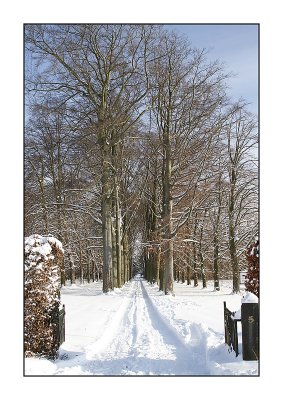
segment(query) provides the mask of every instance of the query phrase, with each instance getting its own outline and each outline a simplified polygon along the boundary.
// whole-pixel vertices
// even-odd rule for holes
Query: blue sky
[[[185,24],[173,25],[173,24],[166,27],[173,29],[189,38],[193,46],[200,48],[205,48],[209,50],[209,58],[212,60],[219,59],[226,63],[226,71],[232,71],[236,76],[230,79],[228,83],[230,88],[229,95],[236,100],[241,97],[250,103],[249,110],[257,114],[258,100],[258,25],[252,24]]]

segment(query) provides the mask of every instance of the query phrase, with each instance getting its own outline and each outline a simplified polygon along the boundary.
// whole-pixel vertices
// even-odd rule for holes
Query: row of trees
[[[232,271],[234,292],[239,291],[239,271],[247,243],[257,230],[257,129],[255,117],[248,112],[242,100],[232,105],[226,95],[227,76],[220,62],[209,62],[205,50],[193,48],[188,42],[160,26],[147,25],[25,25],[27,100],[25,146],[25,227],[27,236],[36,232],[55,235],[64,245],[65,257],[60,280],[80,278],[103,279],[103,291],[106,292],[130,279],[134,266],[143,263],[147,279],[157,282],[166,294],[173,293],[174,274],[189,282],[193,276],[195,286],[200,276],[205,286],[207,269],[214,272],[215,289],[219,289],[220,271]]]

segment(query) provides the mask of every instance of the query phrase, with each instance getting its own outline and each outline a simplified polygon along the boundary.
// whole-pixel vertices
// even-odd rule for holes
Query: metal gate
[[[238,337],[237,322],[241,320],[239,319],[234,317],[235,312],[231,312],[226,306],[226,302],[224,300],[224,315],[225,337],[225,342],[229,347],[231,351],[235,351],[236,355],[236,358],[239,354],[238,341]]]

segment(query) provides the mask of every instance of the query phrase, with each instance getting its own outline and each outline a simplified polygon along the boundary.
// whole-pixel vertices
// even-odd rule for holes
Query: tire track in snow
[[[107,360],[111,360],[112,366],[116,365],[117,370],[112,372],[118,375],[131,374],[135,375],[140,374],[150,375],[175,374],[175,368],[174,363],[175,361],[174,348],[166,343],[162,334],[158,330],[153,327],[151,318],[150,318],[142,289],[140,280],[132,280],[133,294],[130,302],[121,321],[117,337],[114,338],[107,351],[99,354],[99,358],[102,363]]]
[[[119,307],[112,320],[111,320],[107,329],[101,337],[95,342],[86,347],[87,357],[92,359],[97,354],[103,353],[106,348],[113,342],[114,338],[119,335],[119,331],[122,323],[126,317],[128,312],[131,307],[131,301],[135,293],[135,289],[133,285],[129,285],[123,292],[123,299],[122,303]]]
[[[119,326],[113,331],[109,333],[112,337],[112,341],[103,339],[104,344],[109,343],[107,350],[103,345],[96,354],[92,353],[92,364],[88,367],[94,368],[93,373],[98,370],[103,371],[110,375],[138,374],[153,375],[193,375],[206,373],[205,366],[199,361],[199,352],[193,352],[185,345],[183,340],[177,333],[165,320],[155,307],[149,297],[145,289],[141,280],[134,279],[131,283],[129,290],[129,297],[126,306],[120,308],[120,319]],[[98,349],[99,342],[95,346]]]
[[[141,285],[146,303],[147,305],[149,314],[153,322],[154,327],[162,333],[168,342],[172,343],[176,350],[176,374],[183,374],[183,370],[187,371],[185,374],[192,375],[206,375],[208,371],[206,352],[206,338],[204,337],[204,333],[197,324],[191,324],[191,332],[192,336],[189,344],[186,343],[183,337],[178,334],[178,333],[170,323],[159,311],[151,299],[141,280]]]
[[[121,295],[124,296],[123,301],[103,336],[95,342],[85,348],[86,353],[70,363],[70,367],[79,367],[82,374],[105,375],[198,375],[207,373],[206,366],[200,356],[199,351],[193,351],[186,346],[183,340],[174,329],[157,310],[140,279],[133,279]],[[197,331],[193,336],[197,337]]]
[[[100,373],[101,369],[97,369],[93,362],[95,360],[99,360],[101,356],[106,350],[114,339],[119,333],[121,322],[125,317],[130,306],[132,297],[134,292],[134,288],[132,284],[124,286],[122,295],[123,299],[113,318],[109,320],[108,329],[97,339],[90,344],[84,347],[84,352],[79,351],[77,352],[66,352],[61,359],[56,360],[57,370],[56,375],[66,374],[70,375],[75,374],[87,374],[91,375],[97,372]],[[64,368],[61,367],[62,364],[66,365],[67,363],[68,366]],[[101,374],[104,375],[103,370]],[[76,371],[78,367],[79,371]]]

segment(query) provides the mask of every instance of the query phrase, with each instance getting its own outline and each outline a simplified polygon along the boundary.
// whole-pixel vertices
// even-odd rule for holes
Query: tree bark
[[[164,265],[161,265],[160,267],[159,280],[160,284],[159,282],[159,290],[160,290],[164,292],[165,292],[165,286],[164,271]]]
[[[161,249],[159,245],[158,247],[155,256],[155,261],[156,265],[155,272],[155,281],[158,286],[159,286],[160,280],[160,263],[161,253]]]
[[[187,285],[191,285],[191,269],[189,255],[188,249],[186,252],[186,273]]]
[[[166,295],[170,294],[174,295],[173,284],[174,280],[173,271],[173,252],[172,229],[172,217],[173,203],[171,189],[172,160],[171,150],[171,146],[170,133],[169,131],[171,123],[171,111],[169,106],[169,110],[167,110],[167,116],[166,127],[164,131],[164,163],[163,186],[163,210],[164,232],[164,240],[165,238],[164,246],[165,250],[164,259],[165,289],[165,293]]]
[[[112,241],[113,245],[112,250],[112,261],[113,279],[113,287],[118,287],[118,281],[117,276],[118,278],[117,269],[117,252],[116,239],[116,235],[114,227],[112,229]]]
[[[173,284],[174,279],[173,276],[173,242],[172,240],[168,240],[166,244],[166,248],[164,257],[165,271],[165,278],[165,294],[167,295],[171,294],[174,295]]]
[[[213,268],[214,286],[214,290],[218,291],[220,290],[219,277],[219,250],[218,237],[217,232],[214,236],[214,253]]]
[[[121,270],[123,265],[122,262],[122,255],[121,234],[121,211],[120,207],[118,194],[116,194],[116,245],[117,265],[117,287],[120,288],[121,286]]]
[[[206,288],[207,286],[205,271],[204,266],[203,254],[201,252],[200,255],[200,266],[201,272],[202,282],[203,288]]]
[[[90,262],[89,258],[87,258],[86,271],[87,284],[88,283],[90,283]]]
[[[240,293],[240,278],[238,261],[236,251],[235,224],[234,220],[235,200],[236,173],[233,167],[232,168],[230,178],[230,183],[229,206],[229,246],[231,262],[232,267],[233,279],[233,293]]]
[[[230,235],[229,242],[229,247],[231,260],[233,275],[233,292],[235,293],[239,293],[240,291],[240,278],[238,261],[236,253],[235,234],[234,227],[230,225],[229,230],[229,237]]]
[[[182,270],[182,283],[185,283],[185,270]]]
[[[187,276],[187,285],[191,285],[191,268],[189,264],[188,263],[186,272]]]
[[[194,233],[193,250],[193,271],[194,287],[197,287],[198,285],[198,280],[197,263],[197,256],[196,241],[197,223],[197,214],[195,218]]]
[[[76,280],[75,274],[75,270],[73,260],[71,255],[69,255],[69,259],[70,273],[70,278],[71,284],[75,284],[75,278]]]
[[[123,242],[123,255],[124,273],[124,283],[128,281],[128,271],[129,267],[128,250],[128,240],[127,235],[128,234],[124,233]]]
[[[91,279],[93,283],[95,280],[95,263],[93,259],[91,259]]]
[[[200,231],[199,246],[199,259],[200,269],[202,281],[203,288],[206,288],[207,286],[205,273],[204,260],[202,247],[203,235],[203,227],[205,219],[202,222]],[[205,215],[206,217],[206,213],[205,211]]]
[[[111,175],[111,152],[109,146],[106,141],[106,138],[103,138],[103,152],[102,175],[102,225],[103,247],[103,292],[106,293],[111,290],[111,281],[112,255],[112,198]]]
[[[79,240],[79,264],[80,280],[80,284],[83,284],[84,282],[84,275],[82,259],[82,252],[81,243]]]

